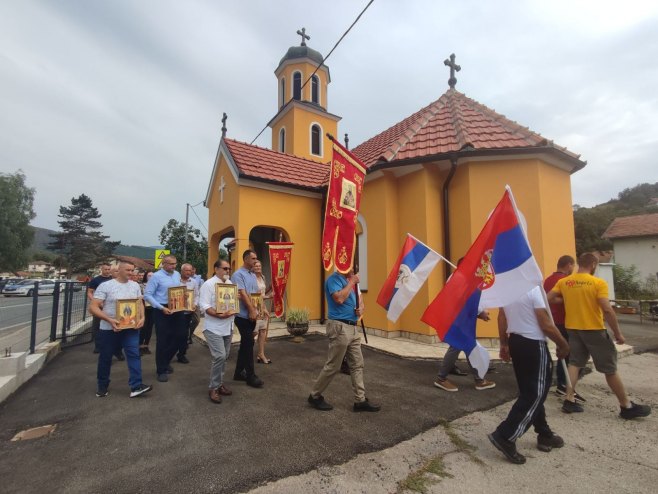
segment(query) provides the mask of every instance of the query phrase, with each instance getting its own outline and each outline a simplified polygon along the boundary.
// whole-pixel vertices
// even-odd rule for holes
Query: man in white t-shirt
[[[117,274],[115,278],[102,284],[94,291],[89,310],[92,315],[100,319],[100,325],[98,337],[99,354],[97,370],[97,386],[96,397],[107,397],[110,380],[110,372],[113,354],[116,348],[123,347],[129,372],[130,398],[136,397],[151,390],[151,386],[142,383],[141,361],[139,351],[139,329],[144,323],[144,311],[141,290],[138,284],[130,279],[134,267],[132,263],[121,261],[117,267]],[[121,300],[133,300],[137,298],[137,304],[125,303],[122,314],[117,314],[117,302]],[[124,325],[135,325],[128,329],[119,329]]]
[[[214,276],[203,284],[200,291],[199,302],[200,309],[205,313],[204,324],[204,336],[211,354],[211,368],[208,394],[211,401],[218,404],[222,402],[222,396],[228,396],[233,393],[224,383],[225,366],[230,350],[235,312],[216,312],[216,283],[231,284],[230,275],[230,264],[226,261],[220,259],[214,263]]]
[[[500,343],[500,358],[507,362],[511,358],[520,394],[507,417],[488,437],[494,446],[504,454],[512,463],[523,464],[526,460],[524,456],[517,452],[515,442],[533,425],[535,431],[538,435],[537,444],[538,449],[546,452],[564,445],[562,438],[552,432],[546,420],[544,405],[551,383],[552,363],[546,340],[546,336],[557,344],[557,358],[565,358],[570,349],[567,342],[552,322],[540,287],[535,287],[516,302],[502,308],[499,312],[498,320]]]

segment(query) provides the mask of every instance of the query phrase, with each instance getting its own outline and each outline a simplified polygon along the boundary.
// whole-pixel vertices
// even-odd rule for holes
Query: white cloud
[[[0,4],[0,160],[3,172],[22,168],[36,190],[37,225],[55,229],[59,205],[69,204],[70,198],[87,192],[103,215],[104,232],[127,243],[156,244],[159,230],[169,218],[183,219],[186,203],[197,203],[204,198],[219,138],[222,112],[228,113],[228,136],[249,143],[276,112],[276,82],[273,72],[287,48],[300,42],[295,32],[304,25],[311,36],[309,45],[326,55],[366,3],[343,0],[332,2],[272,1],[232,2],[155,0],[98,2],[67,0],[55,2],[25,0]],[[457,88],[476,100],[582,155],[589,165],[573,177],[573,201],[587,206],[608,200],[625,187],[658,180],[654,160],[658,146],[658,97],[655,92],[658,81],[658,5],[653,2],[536,1],[486,2],[472,0],[455,2],[376,0],[328,61],[333,81],[329,89],[329,110],[343,117],[338,135],[348,132],[354,146],[438,98],[447,88],[448,73],[442,62],[453,51],[462,67]],[[269,147],[269,128],[256,144]],[[205,209],[196,208],[205,222]]]

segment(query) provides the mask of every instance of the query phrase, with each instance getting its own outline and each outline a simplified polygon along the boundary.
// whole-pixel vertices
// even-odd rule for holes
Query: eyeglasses
[[[227,270],[227,271],[231,269],[230,267],[223,267],[219,269],[226,270]]]

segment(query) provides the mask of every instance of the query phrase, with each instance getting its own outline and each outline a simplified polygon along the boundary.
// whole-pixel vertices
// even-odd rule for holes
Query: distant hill
[[[33,253],[47,253],[53,256],[56,254],[48,249],[48,244],[54,240],[50,237],[58,231],[33,226],[35,233],[32,245],[30,249]],[[115,250],[113,254],[136,257],[142,259],[154,259],[156,249],[161,247],[152,247],[128,245],[119,245]]]
[[[156,249],[152,247],[139,246],[129,245],[120,245],[114,250],[114,254],[128,256],[136,257],[142,259],[154,259]]]
[[[48,251],[48,244],[54,240],[54,239],[49,236],[58,232],[56,231],[38,227],[32,227],[35,232],[34,239],[32,244],[31,249],[35,251]]]

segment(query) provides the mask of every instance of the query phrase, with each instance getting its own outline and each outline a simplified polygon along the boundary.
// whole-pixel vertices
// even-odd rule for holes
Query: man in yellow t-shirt
[[[579,369],[584,368],[591,355],[596,370],[604,374],[608,385],[615,394],[620,404],[620,416],[625,419],[649,416],[651,410],[649,406],[632,403],[629,398],[617,370],[617,352],[604,324],[604,318],[613,332],[615,340],[618,344],[623,344],[625,340],[620,330],[616,315],[609,302],[607,283],[603,280],[593,276],[598,264],[598,258],[590,253],[581,255],[578,259],[578,272],[559,280],[548,295],[548,303],[565,303],[565,326],[569,336],[570,353],[568,370],[572,386],[568,389],[562,409],[564,413],[583,412],[583,407],[575,401],[575,388],[579,375]]]

